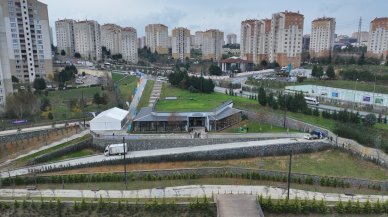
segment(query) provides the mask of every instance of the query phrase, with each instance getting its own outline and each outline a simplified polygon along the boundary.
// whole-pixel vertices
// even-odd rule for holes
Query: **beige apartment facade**
[[[336,22],[334,18],[326,17],[321,17],[323,18],[318,18],[312,21],[311,28],[309,51],[310,55],[312,58],[316,58],[329,57],[333,48],[335,35]]]
[[[150,48],[151,52],[153,53],[157,52],[159,54],[168,54],[168,28],[166,25],[160,24],[150,24],[145,27],[146,41],[146,46]]]
[[[376,18],[370,22],[370,26],[368,44],[367,51],[369,56],[373,56],[374,57],[379,58],[383,57],[384,61],[387,58],[388,54],[388,17],[379,17],[381,18]]]
[[[211,29],[206,31],[203,33],[203,43],[201,48],[202,52],[202,59],[207,60],[219,61],[221,59],[223,50],[224,38],[224,34],[222,31],[215,29]]]
[[[190,30],[186,28],[180,27],[172,29],[172,37],[171,41],[172,47],[172,56],[174,59],[178,59],[182,61],[186,61],[186,58],[190,58],[191,40]]]

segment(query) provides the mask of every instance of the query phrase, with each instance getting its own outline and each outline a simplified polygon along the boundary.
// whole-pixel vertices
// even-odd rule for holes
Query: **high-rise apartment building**
[[[121,28],[121,52],[124,60],[125,60],[134,64],[137,64],[138,60],[137,39],[138,41],[137,34],[137,30],[131,27]]]
[[[110,51],[111,55],[121,53],[121,27],[115,24],[105,24],[101,26],[101,46],[107,47],[105,48]]]
[[[90,20],[86,20],[84,21],[74,22],[74,34],[75,48],[75,52],[78,52],[81,56],[81,58],[91,60],[99,60],[102,58],[101,47],[101,34],[100,25],[96,21]]]
[[[190,30],[186,28],[180,27],[178,28],[174,28],[172,31],[172,57],[175,59],[179,59],[183,62],[186,58],[190,58],[191,40]]]
[[[66,55],[69,56],[73,56],[75,51],[74,36],[74,23],[75,21],[71,19],[62,19],[64,20],[59,20],[55,22],[56,35],[57,43],[57,49],[60,54],[63,51],[61,50],[65,51]]]
[[[271,31],[271,20],[265,19],[263,20],[248,20],[242,21],[241,26],[240,54],[242,59],[244,59],[255,64],[259,64],[263,60],[267,60],[269,51],[269,43]]]
[[[310,56],[313,58],[327,57],[330,56],[332,49],[334,45],[334,38],[336,23],[335,18],[324,17],[313,20],[312,23],[311,28],[312,28],[310,36],[310,43],[309,48]]]
[[[372,20],[370,24],[368,48],[367,48],[369,56],[373,56],[379,58],[380,58],[382,55],[384,60],[387,57],[388,53],[388,17],[383,17],[379,18],[376,18]]]
[[[215,29],[206,30],[203,34],[202,55],[202,59],[206,59],[208,60],[212,59],[213,61],[217,61],[221,59],[222,55],[224,40],[224,34],[222,31]]]
[[[237,44],[237,35],[233,33],[232,33],[230,34],[229,34],[226,36],[227,40],[226,39],[226,44]]]
[[[145,27],[146,41],[146,46],[150,48],[151,52],[154,53],[156,52],[160,54],[168,54],[168,45],[167,47],[168,41],[168,27],[162,24],[150,24]]]
[[[50,30],[47,5],[36,0],[1,0],[0,3],[2,30],[0,53],[2,54],[1,63],[2,78],[7,83],[10,74],[18,79],[20,83],[32,82],[37,78],[52,78],[53,70],[52,66],[51,47]],[[1,87],[0,92],[8,92],[10,89],[6,83],[7,87]]]
[[[192,45],[194,49],[201,49],[203,42],[203,36],[204,32],[202,31],[197,31],[196,33],[195,31],[194,40],[192,43]]]
[[[303,31],[304,20],[304,16],[298,12],[284,11],[286,12],[282,12],[273,14],[271,22],[271,37],[270,44],[269,61],[271,62],[276,61],[279,65],[284,66],[290,64],[294,67],[299,67],[301,62],[302,45]]]

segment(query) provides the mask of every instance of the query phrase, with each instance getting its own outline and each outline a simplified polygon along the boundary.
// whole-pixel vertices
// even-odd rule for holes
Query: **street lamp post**
[[[127,175],[126,160],[125,158],[126,152],[127,151],[125,147],[125,137],[123,137],[123,151],[124,151],[123,155],[124,167],[124,171],[125,181],[126,191],[128,186],[127,183],[128,185]]]
[[[284,111],[284,128],[286,128],[287,113],[287,96],[285,92],[284,95],[284,108],[285,106]]]

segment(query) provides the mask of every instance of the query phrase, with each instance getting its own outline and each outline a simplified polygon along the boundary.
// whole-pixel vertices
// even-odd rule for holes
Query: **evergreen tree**
[[[317,65],[314,65],[313,67],[311,76],[316,77],[317,75],[318,68]]]
[[[260,105],[265,106],[266,106],[267,102],[267,98],[266,93],[263,87],[260,87],[258,96],[258,100],[260,104]]]
[[[358,60],[358,65],[364,65],[365,63],[365,56],[364,52],[362,52]]]
[[[326,71],[326,76],[331,79],[334,79],[335,78],[335,74],[334,67],[331,65],[329,65]]]

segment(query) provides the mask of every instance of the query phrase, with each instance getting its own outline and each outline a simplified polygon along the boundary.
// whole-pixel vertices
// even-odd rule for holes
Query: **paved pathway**
[[[134,97],[129,107],[130,117],[131,122],[132,120],[136,115],[137,113],[137,107],[140,100],[146,84],[147,83],[147,79],[146,76],[142,76],[140,79],[140,83],[136,90],[136,92]]]
[[[40,131],[50,129],[52,129],[52,125],[46,125],[42,126],[32,127],[25,128],[21,128],[21,132],[29,132]],[[10,130],[0,131],[0,136],[11,135],[19,133],[17,129],[14,129]],[[63,124],[56,124],[55,127],[60,128],[65,126],[64,122]],[[67,123],[70,125],[78,124],[80,122],[70,122],[72,123]]]
[[[189,198],[204,197],[205,195],[209,198],[218,194],[233,194],[237,195],[241,194],[268,197],[271,196],[272,199],[285,199],[287,196],[287,192],[285,189],[265,186],[252,186],[230,185],[190,185],[186,186],[183,186],[160,188],[133,190],[124,191],[122,190],[101,190],[97,191],[91,190],[63,190],[47,189],[37,190],[15,189],[0,189],[0,197],[10,198],[15,197],[25,197],[48,198],[46,197],[55,198],[61,197],[66,198],[120,198]],[[323,200],[328,202],[345,201],[349,201],[347,200],[364,202],[368,201],[375,202],[378,200],[382,202],[388,201],[388,195],[355,195],[351,196],[343,194],[314,192],[292,189],[290,191],[290,198],[309,199]]]
[[[84,130],[77,134],[75,134],[71,136],[51,143],[45,146],[40,147],[39,149],[33,150],[29,152],[26,154],[19,155],[18,157],[11,159],[8,160],[0,164],[0,168],[1,167],[5,166],[18,159],[26,156],[31,155],[38,152],[58,145],[84,136],[90,133],[90,131],[88,130]]]
[[[230,143],[198,146],[163,149],[150,150],[129,152],[126,156],[128,158],[137,158],[157,156],[163,156],[185,154],[189,153],[206,152],[213,152],[222,150],[235,149],[242,149],[246,148],[263,146],[280,145],[292,144],[297,143],[314,143],[319,140],[309,140],[293,138],[286,138],[284,139],[265,140],[257,141],[238,142]],[[87,157],[71,159],[52,163],[33,166],[26,168],[22,168],[8,172],[4,172],[0,173],[0,177],[4,177],[22,175],[28,174],[30,169],[42,170],[46,167],[49,166],[53,168],[57,168],[63,166],[70,166],[95,162],[104,162],[102,161],[121,159],[124,157],[122,156],[111,156],[107,157],[102,154],[100,155],[95,155]]]
[[[157,100],[158,99],[159,99],[161,92],[162,88],[162,84],[164,84],[160,81],[155,81],[153,89],[151,93],[151,95],[149,101],[149,105],[147,106],[152,107],[153,107]]]
[[[257,196],[251,195],[243,195],[219,194],[221,195],[216,195],[215,200],[217,204],[218,216],[221,217],[259,217],[261,212],[259,211],[259,207],[257,201]]]

